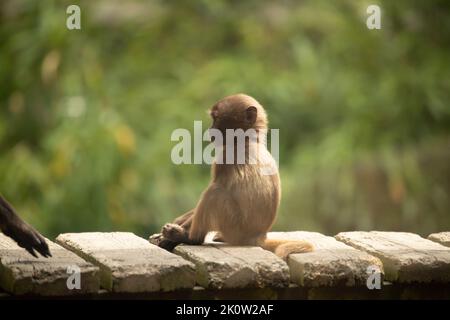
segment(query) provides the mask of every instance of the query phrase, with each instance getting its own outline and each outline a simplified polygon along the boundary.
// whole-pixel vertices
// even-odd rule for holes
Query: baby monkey
[[[209,231],[218,231],[214,240],[225,242],[231,245],[245,245],[258,246],[271,251],[283,259],[287,259],[289,254],[309,252],[313,250],[313,246],[305,241],[266,239],[267,233],[271,228],[275,220],[280,201],[281,193],[280,179],[276,163],[272,156],[267,149],[265,141],[268,127],[267,115],[260,103],[250,96],[243,94],[237,94],[224,98],[216,103],[210,110],[212,121],[211,129],[215,129],[223,137],[222,141],[215,140],[216,146],[216,157],[211,170],[211,182],[201,196],[196,207],[173,221],[163,226],[161,233],[150,237],[149,241],[171,251],[175,246],[181,243],[196,245],[202,244],[206,235]],[[250,135],[244,137],[244,157],[239,161],[239,139],[235,136],[230,138],[227,133],[227,128],[235,131],[256,133],[254,137]]]

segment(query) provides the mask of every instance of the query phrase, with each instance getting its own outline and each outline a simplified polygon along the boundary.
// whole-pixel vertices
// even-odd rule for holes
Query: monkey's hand
[[[172,223],[168,223],[164,225],[162,229],[162,233],[163,237],[172,241],[182,243],[189,243],[189,236],[188,231],[184,229],[184,228],[177,224]]]
[[[163,237],[161,233],[158,233],[151,235],[148,240],[150,241],[149,242],[155,245],[159,245],[160,241],[164,238]]]
[[[14,219],[9,224],[4,225],[2,229],[4,234],[10,237],[17,242],[18,245],[26,250],[35,257],[37,257],[36,251],[45,257],[51,257],[51,252],[50,254],[49,248],[44,238],[32,227],[23,221],[18,219]]]
[[[149,242],[162,248],[166,250],[171,251],[179,244],[178,242],[174,242],[170,240],[165,238],[161,233],[157,233],[159,234],[154,234],[149,237]]]
[[[6,235],[16,241],[19,246],[27,250],[32,256],[37,257],[35,250],[43,256],[46,257],[52,257],[48,246],[44,238],[31,226],[22,220],[20,218],[12,207],[4,198],[0,196],[0,230]]]
[[[204,242],[204,238],[203,236],[201,240],[195,239],[191,239],[189,235],[189,230],[185,229],[184,227],[177,224],[172,223],[168,223],[163,226],[162,230],[162,234],[164,238],[177,243],[182,243],[190,245],[200,245]]]

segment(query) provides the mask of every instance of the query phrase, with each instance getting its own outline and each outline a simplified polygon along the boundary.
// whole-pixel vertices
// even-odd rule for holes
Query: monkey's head
[[[257,100],[250,96],[243,94],[236,94],[234,95],[228,96],[219,101],[211,108],[210,113],[213,122],[211,127],[219,130],[224,134],[226,129],[241,129],[246,130],[251,128],[256,130],[267,129],[268,122],[266,113],[264,109]]]

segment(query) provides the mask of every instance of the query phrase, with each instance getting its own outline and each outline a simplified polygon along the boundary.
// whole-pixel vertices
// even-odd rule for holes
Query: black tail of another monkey
[[[32,256],[37,257],[36,251],[46,258],[51,256],[48,245],[42,235],[31,226],[22,220],[17,214],[11,205],[0,195],[0,230],[6,235],[16,241],[19,246],[27,250]]]

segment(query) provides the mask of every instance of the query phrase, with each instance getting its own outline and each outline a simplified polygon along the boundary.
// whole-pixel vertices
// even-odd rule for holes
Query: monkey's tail
[[[306,241],[302,240],[287,240],[269,239],[265,239],[262,245],[262,248],[273,252],[278,256],[284,260],[287,260],[288,255],[295,253],[305,253],[310,252],[314,250],[314,246],[310,243]]]

